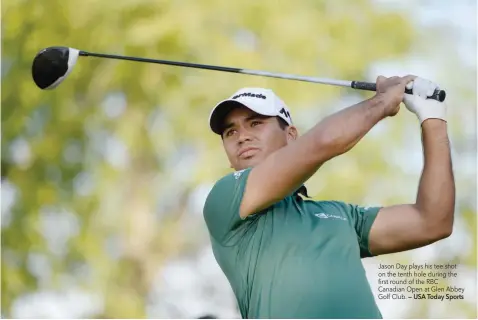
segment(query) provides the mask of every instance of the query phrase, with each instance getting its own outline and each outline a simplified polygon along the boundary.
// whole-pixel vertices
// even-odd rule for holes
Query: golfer
[[[300,137],[291,117],[290,110],[272,90],[258,88],[244,88],[220,103],[211,111],[210,124],[212,131],[221,136],[224,148],[234,172],[223,177],[216,182],[206,200],[203,213],[209,231],[215,258],[228,279],[236,297],[243,318],[382,318],[366,277],[361,258],[393,253],[425,246],[449,236],[452,232],[455,200],[455,190],[446,120],[446,104],[428,98],[438,86],[430,81],[414,76],[385,78],[381,76],[377,78],[377,92],[373,97],[325,118]],[[424,168],[419,182],[417,197],[412,203],[381,207],[366,207],[337,200],[315,201],[307,199],[304,184],[324,163],[351,150],[379,121],[398,114],[402,101],[410,112],[415,113],[421,126],[424,160]],[[383,181],[384,187],[393,192],[393,181]],[[413,94],[403,94],[406,87],[413,90]],[[391,143],[397,137],[390,136]]]

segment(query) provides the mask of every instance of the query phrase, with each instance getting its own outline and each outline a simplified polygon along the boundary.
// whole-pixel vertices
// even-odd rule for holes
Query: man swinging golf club
[[[438,86],[427,80],[413,76],[388,78],[377,77],[377,93],[371,98],[334,114],[322,120],[300,138],[293,124],[289,108],[270,90],[259,88],[244,88],[216,106],[210,114],[210,128],[221,137],[224,148],[234,172],[219,179],[208,196],[204,208],[204,217],[209,231],[215,258],[230,282],[243,318],[381,318],[360,259],[425,246],[448,236],[452,233],[455,197],[455,190],[447,128],[445,103],[428,98]],[[416,199],[413,203],[381,207],[365,207],[336,200],[314,201],[303,199],[299,194],[306,194],[304,184],[325,162],[345,153],[358,143],[372,127],[385,118],[396,116],[403,101],[408,110],[417,115],[421,127],[424,156],[424,167],[420,180]],[[405,88],[412,89],[413,94],[404,94]]]

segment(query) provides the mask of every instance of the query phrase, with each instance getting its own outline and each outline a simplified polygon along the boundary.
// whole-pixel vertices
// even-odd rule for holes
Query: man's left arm
[[[449,139],[447,132],[447,123],[439,119],[428,119],[422,122],[422,135],[424,158],[424,168],[420,179],[416,203],[390,206],[381,208],[373,223],[369,235],[369,249],[373,256],[378,255],[403,251],[422,247],[447,237],[451,234],[453,226],[455,198],[455,186],[453,174]]]

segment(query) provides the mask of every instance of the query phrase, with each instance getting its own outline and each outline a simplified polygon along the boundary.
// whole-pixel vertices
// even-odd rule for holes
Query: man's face
[[[284,129],[280,128],[277,117],[269,117],[260,115],[245,107],[236,107],[224,119],[224,129],[222,134],[223,144],[227,155],[232,167],[236,170],[252,167],[264,160],[268,155],[281,148],[287,145],[289,141],[296,139],[296,128],[290,126]]]

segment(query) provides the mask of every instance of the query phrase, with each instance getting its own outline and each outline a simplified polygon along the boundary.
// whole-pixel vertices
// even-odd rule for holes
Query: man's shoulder
[[[227,201],[232,196],[237,195],[238,192],[243,192],[247,178],[250,168],[246,168],[248,169],[244,169],[228,173],[219,178],[214,184],[209,192],[207,197],[207,201],[213,200],[213,199],[218,201],[222,200]]]
[[[250,168],[246,168],[248,169],[244,169],[232,172],[224,175],[217,180],[214,185],[211,191],[211,192],[222,189],[229,186],[234,186],[241,182],[245,180],[244,178],[249,174]]]
[[[230,245],[236,243],[240,238],[241,233],[238,227],[244,222],[240,215],[240,208],[247,178],[248,170],[247,169],[239,171],[232,172],[220,178],[214,185],[208,194],[203,209],[203,215],[212,236],[222,245]]]

